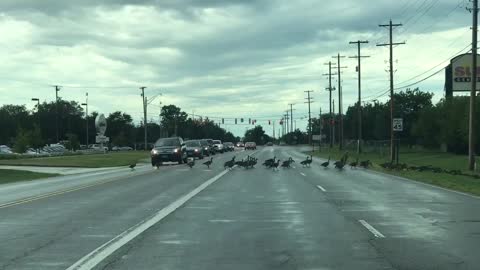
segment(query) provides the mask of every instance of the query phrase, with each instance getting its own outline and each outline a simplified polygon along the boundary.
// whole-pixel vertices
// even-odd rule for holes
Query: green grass
[[[365,160],[369,160],[373,163],[371,169],[381,172],[403,177],[417,181],[431,184],[450,189],[477,195],[480,195],[480,180],[468,176],[458,175],[453,175],[445,173],[421,172],[409,170],[387,170],[378,165],[389,161],[389,157],[378,153],[363,153],[358,156],[360,161]],[[439,167],[444,169],[457,170],[464,172],[468,172],[467,167],[467,156],[456,155],[437,151],[414,151],[406,150],[399,153],[399,162],[414,166],[431,165],[435,167]],[[339,160],[344,152],[340,152],[338,148],[328,149],[323,148],[321,152],[315,151],[313,155],[325,158],[331,157],[332,160]],[[349,162],[353,161],[357,158],[357,154],[350,152],[349,157]]]
[[[27,171],[17,170],[4,169],[0,169],[0,184],[8,183],[13,182],[22,181],[35,180],[33,179],[45,178],[49,177],[58,176],[58,174],[40,173]]]
[[[97,168],[105,167],[126,166],[149,158],[149,152],[145,151],[130,151],[126,152],[117,152],[105,154],[96,154],[68,156],[50,157],[4,160],[0,160],[0,165],[36,166],[57,167],[74,167]]]

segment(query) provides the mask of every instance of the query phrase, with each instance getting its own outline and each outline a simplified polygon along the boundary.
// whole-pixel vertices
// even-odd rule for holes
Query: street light
[[[88,138],[89,140],[89,132],[88,115],[88,91],[86,94],[86,102],[81,104],[82,106],[86,106],[86,146],[88,150],[89,143]]]
[[[39,98],[34,98],[30,99],[33,101],[37,101],[37,113],[40,105],[40,103]]]

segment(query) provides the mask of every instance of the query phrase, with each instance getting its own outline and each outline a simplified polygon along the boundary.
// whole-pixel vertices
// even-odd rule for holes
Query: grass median
[[[20,181],[27,181],[42,178],[46,178],[56,176],[59,174],[41,173],[33,172],[20,170],[0,169],[0,184],[2,184]]]
[[[368,160],[372,163],[371,169],[385,173],[403,177],[417,181],[435,185],[446,188],[476,195],[480,195],[480,180],[470,176],[458,175],[454,175],[446,173],[437,173],[428,171],[400,170],[391,170],[383,168],[379,165],[389,161],[388,153],[384,154],[378,153],[363,153],[358,155],[354,152],[350,152],[348,163],[354,161],[358,157],[359,161]],[[467,173],[467,156],[456,155],[442,152],[421,150],[417,151],[407,151],[399,153],[399,159],[400,163],[405,163],[411,166],[432,166],[450,170],[458,170]],[[340,151],[336,148],[328,149],[329,148],[316,151],[312,155],[327,159],[329,156],[334,161],[339,160],[346,151]]]
[[[55,167],[73,167],[94,168],[127,166],[133,163],[137,163],[143,160],[148,161],[149,155],[149,151],[130,151],[126,152],[112,152],[105,154],[101,153],[97,154],[86,154],[70,156],[45,157],[37,158],[18,159],[6,160],[0,160],[0,165],[34,166]]]

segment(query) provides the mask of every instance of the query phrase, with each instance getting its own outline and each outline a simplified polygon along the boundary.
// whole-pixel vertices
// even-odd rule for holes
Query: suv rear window
[[[200,142],[198,141],[186,141],[185,144],[187,147],[196,147],[200,146]]]
[[[180,144],[180,140],[177,138],[161,138],[163,139],[159,139],[155,144],[155,147],[172,146],[179,146]]]
[[[219,140],[213,140],[213,143],[216,144],[221,144],[221,141]]]

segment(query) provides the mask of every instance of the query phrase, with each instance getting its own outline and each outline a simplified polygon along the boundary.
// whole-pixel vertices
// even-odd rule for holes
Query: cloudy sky
[[[175,104],[189,113],[207,116],[218,121],[222,117],[226,118],[225,128],[240,136],[248,126],[233,125],[233,118],[257,119],[257,123],[264,125],[271,135],[272,129],[266,121],[279,119],[290,103],[295,103],[294,117],[298,128],[305,129],[307,110],[304,90],[314,90],[312,109],[315,114],[328,110],[328,79],[323,74],[328,72],[327,62],[339,53],[348,57],[342,59],[342,76],[344,109],[357,99],[356,60],[347,56],[356,56],[356,47],[348,42],[356,40],[370,40],[362,49],[362,54],[372,56],[362,59],[362,94],[365,100],[387,100],[388,78],[388,48],[374,45],[388,41],[388,30],[377,25],[387,23],[390,18],[396,23],[405,24],[394,30],[394,41],[407,43],[394,49],[396,86],[405,86],[427,77],[444,67],[451,57],[461,52],[466,52],[471,41],[471,14],[464,8],[468,6],[467,0],[348,0],[340,1],[298,0],[70,0],[0,0],[0,104],[27,104],[28,109],[35,105],[29,100],[35,96],[45,102],[56,99],[52,85],[62,85],[60,95],[63,99],[84,101],[85,93],[89,93],[90,109],[107,114],[118,109],[131,114],[137,123],[143,118],[139,86],[146,86],[146,96],[151,97],[161,94],[149,107],[148,119],[158,120],[159,104]],[[417,85],[423,90],[435,93],[435,99],[443,97],[444,75],[440,73]],[[338,84],[335,76],[332,83]]]

